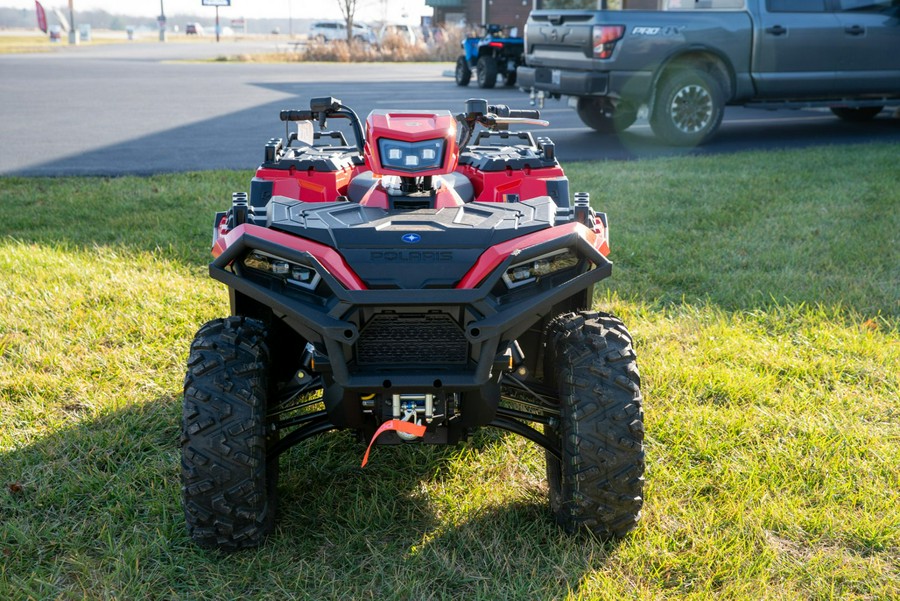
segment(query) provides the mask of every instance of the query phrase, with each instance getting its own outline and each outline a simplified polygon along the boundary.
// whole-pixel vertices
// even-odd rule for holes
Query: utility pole
[[[159,42],[166,42],[166,16],[165,16],[163,0],[160,0],[160,14],[158,18],[159,30]]]
[[[69,16],[70,25],[69,36],[69,45],[78,45],[78,33],[76,30],[76,26],[74,16],[74,0],[68,0]]]

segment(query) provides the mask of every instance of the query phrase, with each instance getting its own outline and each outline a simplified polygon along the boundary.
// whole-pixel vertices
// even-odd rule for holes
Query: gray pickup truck
[[[584,124],[598,131],[622,130],[633,124],[641,107],[646,106],[653,133],[669,144],[687,146],[705,143],[719,127],[726,104],[771,108],[829,107],[841,119],[856,121],[872,119],[886,106],[900,106],[900,0],[666,0],[665,10],[532,11],[525,29],[525,64],[517,69],[518,85],[542,98],[569,96]]]

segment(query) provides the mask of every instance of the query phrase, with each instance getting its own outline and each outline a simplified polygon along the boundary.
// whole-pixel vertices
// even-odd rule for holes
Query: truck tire
[[[644,465],[642,400],[639,375],[630,335],[621,321],[609,314],[592,312],[565,314],[553,320],[548,328],[545,374],[557,390],[560,401],[560,420],[557,426],[548,426],[544,433],[560,442],[562,461],[547,452],[547,473],[551,511],[562,528],[571,533],[585,528],[604,539],[622,537],[635,527],[640,517],[643,500]]]
[[[468,86],[471,79],[472,72],[464,56],[460,56],[457,60],[455,70],[455,77],[456,85],[462,87]]]
[[[884,106],[869,106],[865,107],[852,108],[846,107],[832,107],[830,111],[842,120],[852,122],[862,122],[874,119],[882,110]]]
[[[721,123],[724,111],[724,95],[718,82],[707,72],[691,69],[678,69],[663,78],[657,91],[650,118],[650,123],[654,133],[668,144],[678,146],[697,146],[709,140]]]
[[[478,59],[477,66],[477,80],[480,88],[494,88],[496,84],[498,70],[496,62],[493,57],[483,56]]]
[[[577,114],[585,125],[601,133],[612,133],[625,130],[633,124],[637,117],[637,112],[629,103],[621,102],[614,108],[607,98],[592,96],[578,97],[576,108]]]
[[[259,545],[273,529],[276,503],[277,461],[267,461],[267,450],[277,437],[266,435],[269,353],[265,342],[266,328],[260,321],[241,317],[213,320],[200,328],[191,346],[184,386],[182,433],[182,497],[188,533],[195,543],[202,547],[235,550]]]
[[[517,70],[513,70],[506,73],[504,77],[505,86],[510,87],[514,86],[517,80]]]

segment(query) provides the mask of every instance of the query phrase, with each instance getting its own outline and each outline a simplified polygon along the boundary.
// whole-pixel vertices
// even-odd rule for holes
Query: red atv
[[[634,527],[641,513],[644,468],[642,398],[632,339],[620,319],[590,310],[594,283],[610,275],[607,219],[590,208],[588,194],[571,194],[550,140],[508,128],[514,124],[547,125],[534,110],[516,111],[473,98],[456,117],[447,111],[372,111],[363,127],[357,115],[334,98],[315,98],[309,110],[281,111],[281,120],[298,126],[286,139],[270,139],[248,194],[234,193],[230,210],[215,216],[210,274],[229,288],[232,316],[205,324],[192,342],[184,388],[182,451],[183,500],[189,535],[201,546],[234,549],[258,545],[274,527],[279,456],[297,443],[334,429],[351,429],[368,444],[457,444],[479,427],[495,427],[521,435],[545,448],[551,510],[567,532],[585,528],[602,537],[622,536]],[[344,133],[326,129],[333,119],[343,119],[356,144],[348,145]]]

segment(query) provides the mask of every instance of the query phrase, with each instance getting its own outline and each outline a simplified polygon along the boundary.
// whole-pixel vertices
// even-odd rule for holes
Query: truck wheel
[[[461,56],[457,59],[455,71],[455,77],[456,85],[463,87],[468,86],[469,82],[470,82],[472,73],[464,56]]]
[[[517,78],[517,72],[514,70],[510,72],[507,72],[504,76],[504,82],[507,87],[511,87],[515,85]]]
[[[635,527],[640,517],[644,482],[643,416],[639,374],[630,336],[622,322],[610,314],[591,312],[565,314],[553,320],[548,328],[546,373],[557,389],[560,401],[560,420],[558,426],[547,426],[546,433],[560,442],[562,461],[547,453],[547,472],[551,510],[557,522],[569,533],[585,528],[602,538],[622,537]]]
[[[477,80],[480,88],[495,88],[498,71],[496,61],[491,57],[483,56],[479,58],[477,65]]]
[[[872,120],[881,112],[884,106],[869,106],[865,107],[852,108],[846,107],[832,107],[831,110],[836,116],[843,120],[851,122],[860,122]]]
[[[601,133],[612,133],[625,130],[633,124],[637,117],[637,111],[629,103],[621,102],[614,108],[607,98],[592,96],[579,97],[576,107],[576,111],[579,117],[585,125]]]
[[[266,330],[260,321],[241,317],[213,320],[200,328],[191,346],[184,386],[182,433],[182,495],[188,534],[201,547],[232,550],[259,545],[274,527],[277,475],[277,460],[267,462],[267,450],[277,437],[266,435],[269,353],[265,342]]]
[[[656,135],[669,144],[679,146],[694,146],[702,144],[710,138],[718,128],[722,120],[724,109],[723,93],[719,84],[711,75],[702,71],[684,69],[676,71],[664,78],[657,92],[650,120],[651,127]]]

